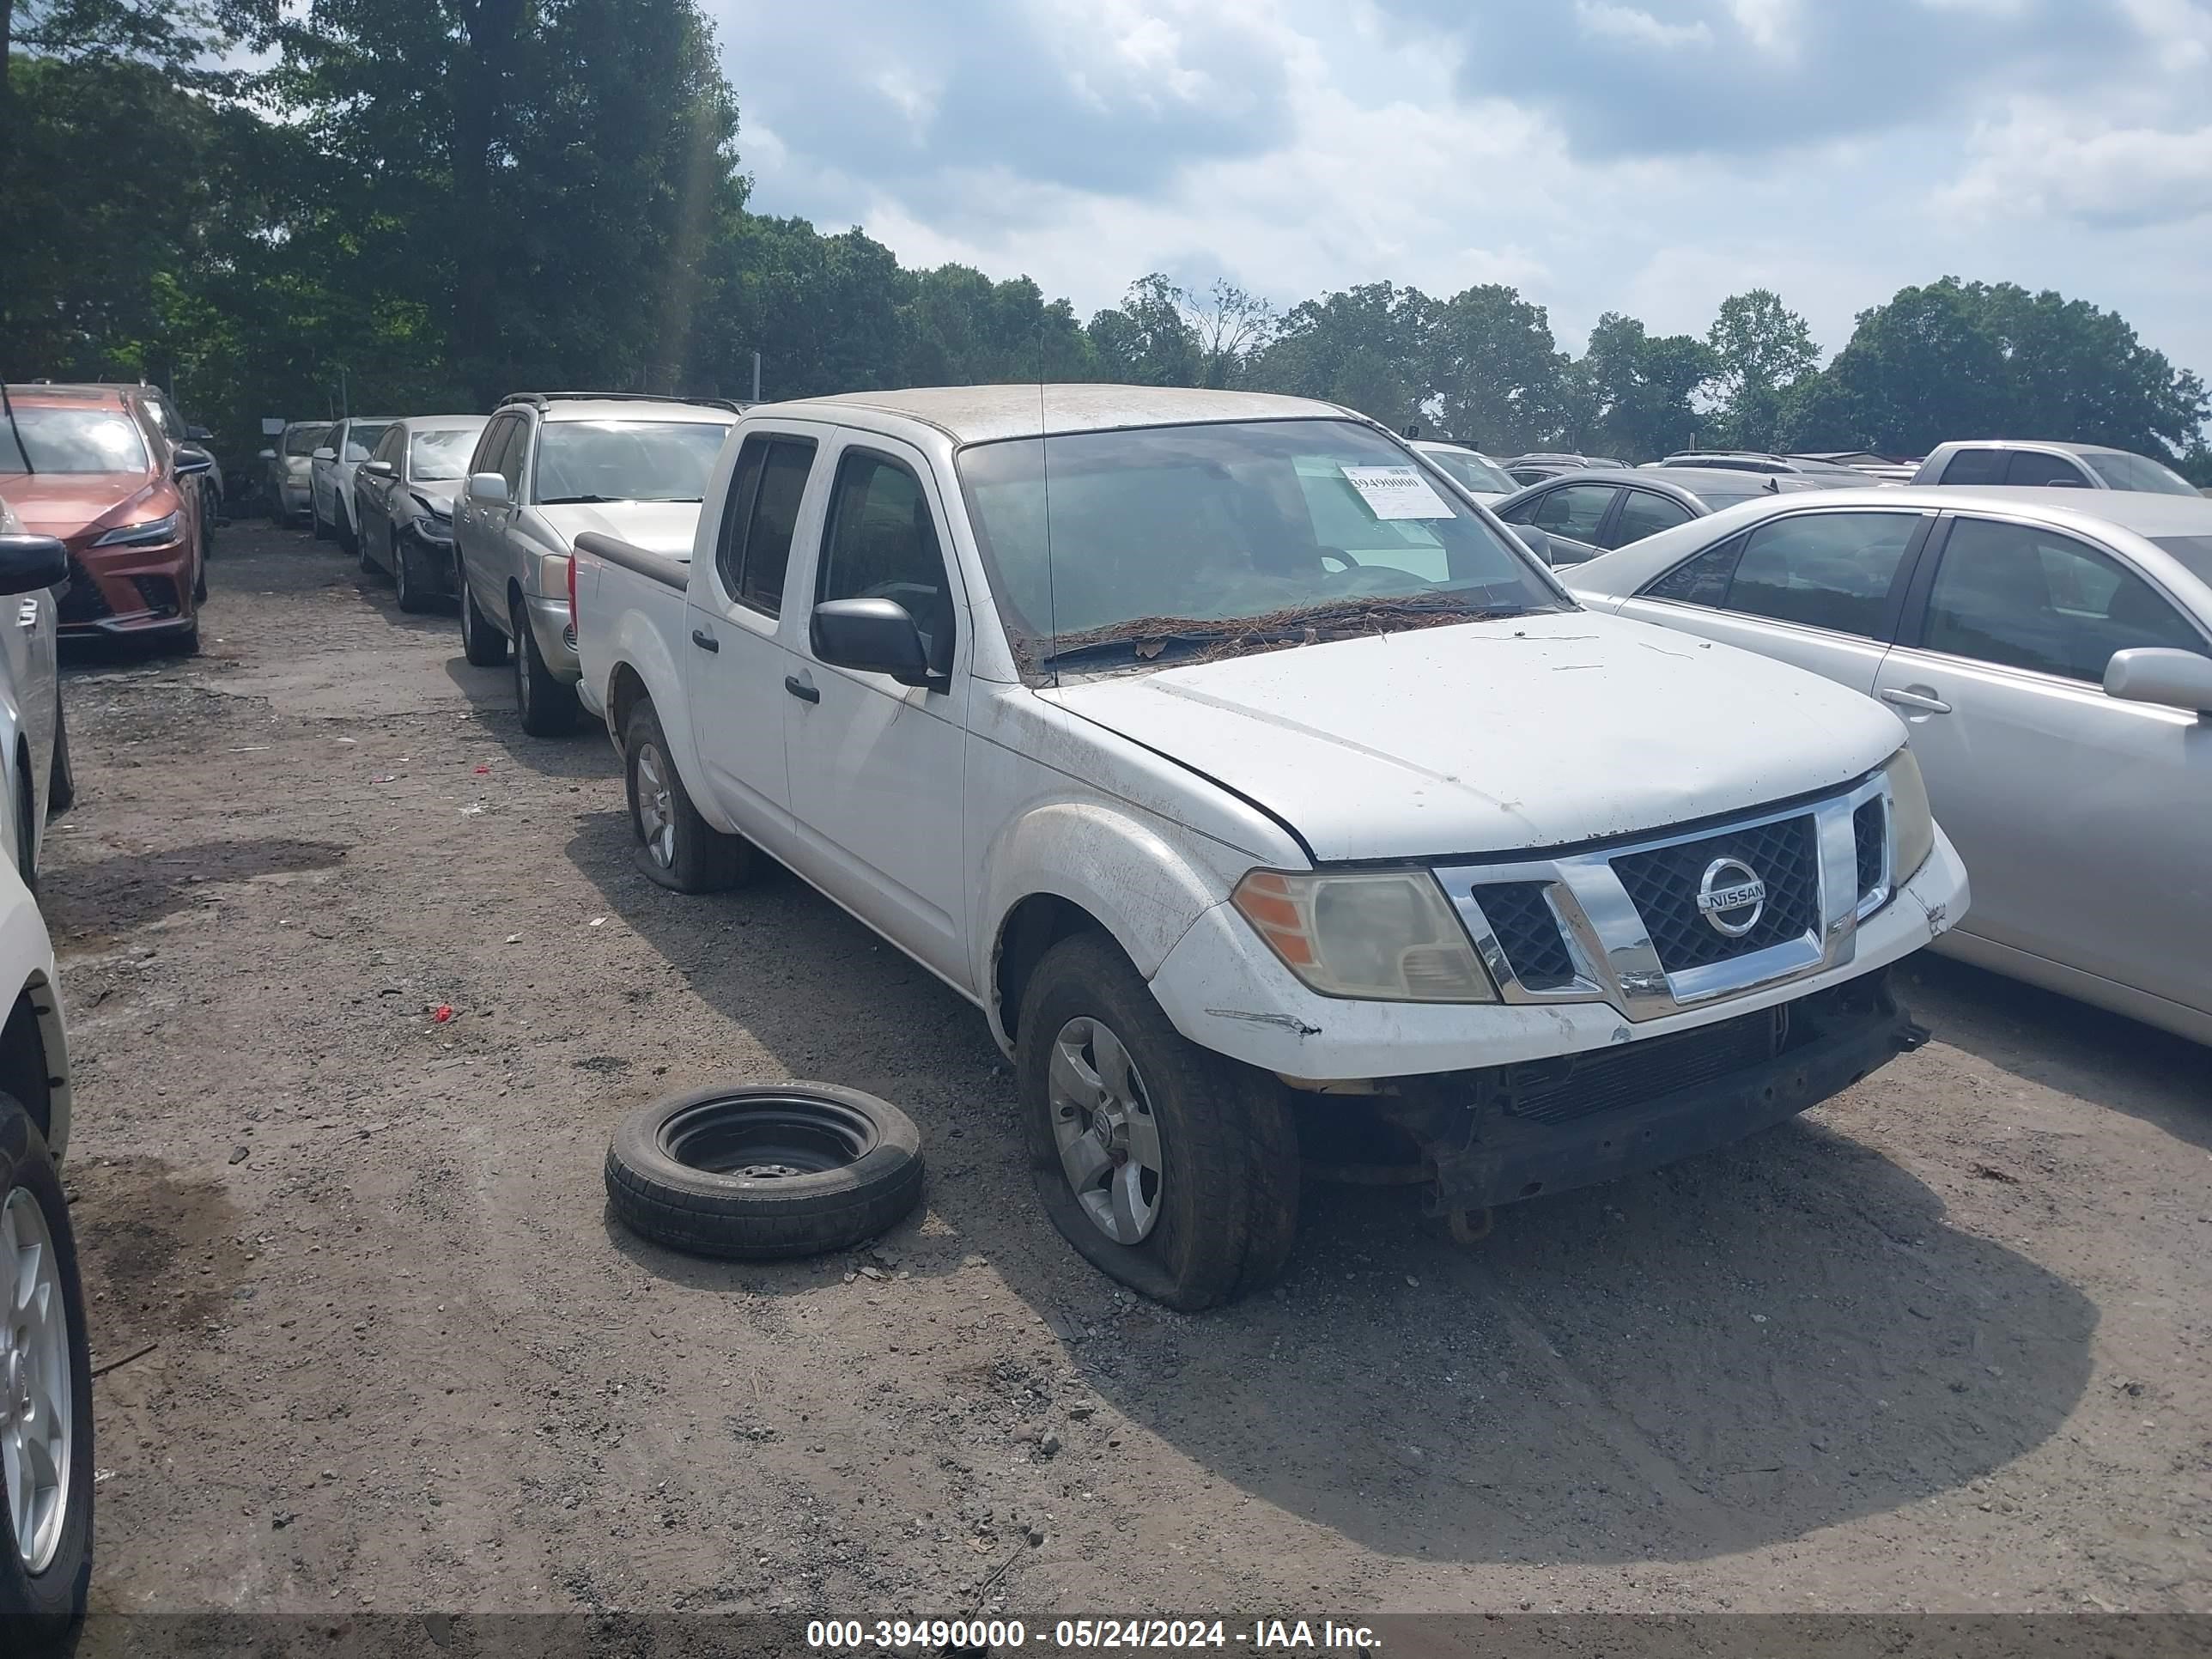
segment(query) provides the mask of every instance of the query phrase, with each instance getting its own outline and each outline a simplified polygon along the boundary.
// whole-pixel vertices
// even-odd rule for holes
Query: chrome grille
[[[1885,866],[1884,848],[1885,816],[1882,801],[1878,797],[1863,803],[1853,816],[1857,890],[1862,898],[1875,890],[1881,883]]]
[[[1720,963],[1819,930],[1820,912],[1817,849],[1809,813],[1647,851],[1616,855],[1610,862],[1645,924],[1662,965],[1670,973]],[[1699,884],[1708,866],[1720,858],[1740,860],[1766,885],[1765,904],[1750,931],[1733,939],[1713,927],[1698,906]]]

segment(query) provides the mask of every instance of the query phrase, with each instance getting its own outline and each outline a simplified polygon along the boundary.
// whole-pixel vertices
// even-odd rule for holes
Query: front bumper
[[[1404,1094],[1376,1103],[1419,1142],[1434,1171],[1429,1202],[1436,1212],[1486,1208],[1636,1174],[1741,1139],[1819,1104],[1927,1039],[1891,994],[1887,968],[1811,997],[1627,1051],[1617,1049],[1446,1079],[1414,1079]]]
[[[1385,1002],[1324,997],[1305,988],[1224,902],[1200,915],[1167,955],[1151,981],[1155,998],[1180,1031],[1200,1045],[1264,1070],[1300,1080],[1340,1081],[1429,1076],[1637,1044],[1798,1000],[1898,961],[1942,933],[1966,911],[1967,872],[1940,829],[1928,861],[1882,908],[1857,922],[1834,965],[1656,1018],[1632,1020],[1625,1010],[1603,1000],[1475,1004]]]
[[[70,548],[70,580],[57,607],[58,634],[65,639],[184,631],[197,624],[196,608],[190,597],[194,572],[194,553],[188,542],[149,547]]]
[[[555,600],[530,595],[524,600],[532,629],[547,669],[556,678],[574,684],[581,678],[580,664],[577,654],[568,606],[565,595]]]

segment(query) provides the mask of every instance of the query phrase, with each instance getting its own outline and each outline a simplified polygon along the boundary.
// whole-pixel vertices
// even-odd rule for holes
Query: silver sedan
[[[1974,888],[1972,911],[1936,949],[2212,1043],[2212,500],[2122,491],[1945,488],[1838,490],[1734,507],[1560,573],[1584,604],[1791,662],[1885,701],[1906,720],[1936,813],[1966,860]],[[1705,711],[1724,741],[1726,711]]]

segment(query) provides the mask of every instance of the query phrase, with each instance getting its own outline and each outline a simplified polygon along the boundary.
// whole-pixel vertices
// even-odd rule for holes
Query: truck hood
[[[123,523],[119,512],[155,495],[157,482],[143,472],[9,474],[0,477],[0,491],[11,503],[27,532],[65,539],[72,538],[112,514]]]
[[[577,536],[587,531],[611,536],[653,552],[689,561],[702,507],[697,501],[630,501],[542,506],[536,509],[572,547]]]
[[[1902,723],[1875,702],[1814,675],[1742,650],[1586,611],[1409,631],[1076,684],[1041,696],[1218,781],[1287,822],[1321,861],[1517,852],[1648,831],[1836,787],[1875,768],[1905,742]]]

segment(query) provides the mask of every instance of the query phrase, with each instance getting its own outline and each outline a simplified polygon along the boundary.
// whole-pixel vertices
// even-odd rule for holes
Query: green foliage
[[[1964,283],[1948,276],[1936,283],[1901,289],[1888,303],[1861,313],[1850,341],[1826,370],[1794,388],[1781,425],[1795,447],[1864,447],[1918,455],[1947,439],[2004,436],[2100,442],[2166,459],[2200,447],[2209,406],[2203,380],[2146,347],[2118,315],[2047,291],[2033,295],[2014,284]]]
[[[1579,439],[1585,451],[1626,458],[1653,457],[1689,447],[1696,441],[1699,422],[1692,401],[1717,374],[1717,355],[1711,347],[1687,335],[1651,337],[1638,320],[1608,312],[1595,325],[1579,368],[1589,396]]]
[[[1458,440],[1505,455],[1558,440],[1571,416],[1566,376],[1568,359],[1556,349],[1545,308],[1528,302],[1510,286],[1487,284],[1467,289],[1438,306],[1429,325],[1431,386],[1446,429]]]
[[[1771,290],[1755,289],[1724,299],[1706,338],[1714,356],[1714,389],[1718,399],[1717,428],[1713,441],[1729,447],[1763,450],[1774,448],[1791,389],[1819,369],[1819,352],[1804,317],[1787,308]]]
[[[1249,369],[1248,382],[1259,389],[1327,400],[1362,410],[1397,429],[1424,422],[1424,407],[1430,398],[1429,334],[1435,303],[1416,289],[1395,288],[1387,281],[1332,293],[1295,307]]]

